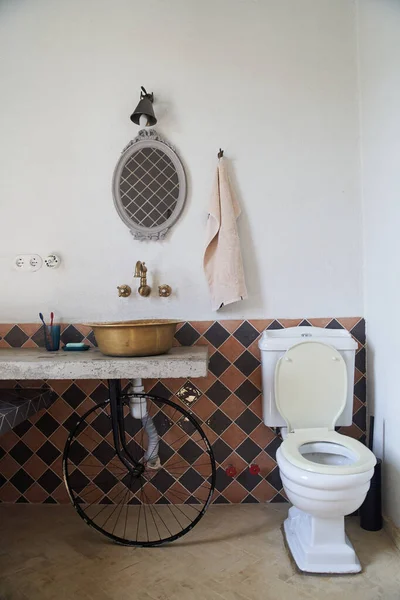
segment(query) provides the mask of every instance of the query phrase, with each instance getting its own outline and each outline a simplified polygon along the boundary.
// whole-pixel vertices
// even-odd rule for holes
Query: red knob
[[[232,478],[236,476],[237,472],[236,468],[232,465],[231,465],[227,467],[225,472],[228,477],[232,477]]]
[[[250,473],[253,475],[258,475],[260,472],[260,467],[256,464],[251,464],[249,468]]]

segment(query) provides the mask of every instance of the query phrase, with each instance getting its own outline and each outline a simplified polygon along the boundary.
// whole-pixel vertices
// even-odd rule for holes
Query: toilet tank
[[[327,344],[338,350],[346,364],[348,381],[346,405],[335,425],[340,426],[347,426],[352,424],[354,384],[355,356],[357,344],[348,331],[343,329],[329,329],[307,326],[301,326],[274,330],[265,330],[262,335],[258,344],[261,352],[263,422],[270,427],[281,427],[286,425],[276,406],[274,388],[275,367],[278,361],[290,347],[303,341],[312,340]]]

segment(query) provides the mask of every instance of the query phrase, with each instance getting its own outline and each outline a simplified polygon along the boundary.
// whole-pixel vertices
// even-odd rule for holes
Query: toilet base
[[[326,518],[314,517],[292,506],[284,523],[284,529],[286,540],[292,555],[299,569],[304,572],[334,574],[357,573],[361,571],[361,566],[351,543],[345,534],[344,525],[344,517]]]

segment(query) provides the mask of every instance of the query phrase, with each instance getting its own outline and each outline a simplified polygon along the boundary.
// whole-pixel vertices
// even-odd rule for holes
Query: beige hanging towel
[[[237,224],[237,220],[242,211],[231,189],[225,160],[222,156],[219,160],[209,208],[209,214],[207,224],[206,246],[204,256],[204,269],[210,290],[213,310],[217,310],[223,306],[247,298],[247,294]]]

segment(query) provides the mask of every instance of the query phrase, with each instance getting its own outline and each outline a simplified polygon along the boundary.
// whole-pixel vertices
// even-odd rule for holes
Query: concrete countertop
[[[0,349],[0,380],[17,379],[89,379],[174,378],[183,377],[187,378],[206,377],[208,368],[208,349],[205,345],[195,347],[174,347],[166,354],[157,356],[141,357],[112,357],[101,354],[99,350],[94,348],[83,352],[48,352],[42,349],[26,349],[20,348]]]

